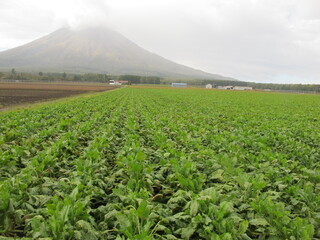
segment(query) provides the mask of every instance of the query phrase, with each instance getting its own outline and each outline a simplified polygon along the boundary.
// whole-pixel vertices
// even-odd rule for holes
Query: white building
[[[223,86],[223,89],[228,90],[233,90],[234,88],[234,86]]]
[[[114,80],[109,80],[109,84],[112,85],[123,85],[119,82]]]
[[[212,89],[213,85],[212,87],[212,84],[209,84],[205,85],[205,88],[208,89]]]
[[[254,88],[250,87],[240,86],[236,86],[232,89],[237,90],[251,90]]]
[[[240,86],[218,86],[217,89],[232,90],[253,90],[253,89],[252,87]]]
[[[181,88],[187,87],[187,83],[172,83],[172,85],[170,86],[175,87],[183,87]]]

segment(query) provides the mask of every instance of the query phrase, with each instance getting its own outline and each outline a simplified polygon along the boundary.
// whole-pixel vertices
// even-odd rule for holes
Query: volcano
[[[193,78],[225,80],[234,80],[234,79],[198,70],[176,63],[144,49],[128,39],[121,34],[113,30],[103,27],[95,27],[78,30],[74,30],[67,28],[63,28],[43,37],[24,45],[6,51],[0,52],[0,69],[4,70],[14,68],[19,71],[32,72],[58,72],[81,73],[102,73],[118,75],[123,74],[129,74],[168,77]]]

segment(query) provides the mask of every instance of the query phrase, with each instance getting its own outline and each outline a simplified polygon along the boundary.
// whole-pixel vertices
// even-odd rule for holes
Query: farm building
[[[252,87],[240,86],[218,86],[217,89],[232,90],[250,90],[254,89]]]
[[[212,89],[213,88],[212,84],[206,84],[205,88],[208,89]]]
[[[129,81],[125,80],[118,80],[119,81],[116,81],[122,85],[128,85],[129,83]]]
[[[109,80],[109,84],[112,85],[121,85],[121,84],[114,80]]]
[[[109,84],[112,85],[128,85],[129,81],[119,80],[117,81],[113,80],[109,80]]]
[[[228,90],[233,90],[234,88],[234,86],[223,86],[222,90],[223,89]]]
[[[187,83],[172,83],[172,85],[170,86],[175,87],[187,87]]]
[[[252,87],[236,86],[235,85],[234,90],[252,90]]]

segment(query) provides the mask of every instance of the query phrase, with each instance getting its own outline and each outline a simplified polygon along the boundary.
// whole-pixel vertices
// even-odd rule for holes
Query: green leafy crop
[[[244,240],[252,239],[269,240],[307,240],[320,239],[320,173],[319,169],[320,151],[320,95],[276,94],[272,93],[139,88],[124,88],[118,90],[41,106],[33,109],[1,113],[0,121],[0,239],[108,239],[112,240],[183,239]]]

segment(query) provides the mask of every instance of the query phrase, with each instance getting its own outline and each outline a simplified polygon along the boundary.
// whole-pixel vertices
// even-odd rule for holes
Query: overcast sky
[[[320,83],[320,0],[49,0],[0,0],[0,51],[18,46],[36,39],[64,26],[79,28],[86,26],[106,25],[118,31],[145,49],[177,62],[212,73],[216,73],[246,81],[282,83]]]

